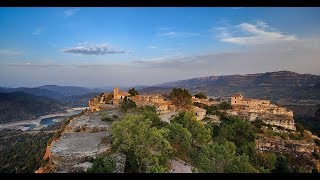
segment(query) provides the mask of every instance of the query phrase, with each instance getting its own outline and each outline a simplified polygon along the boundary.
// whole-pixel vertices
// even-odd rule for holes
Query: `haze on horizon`
[[[250,8],[211,8],[206,8],[0,8],[0,87],[31,87],[49,84],[89,87],[151,85],[190,78],[215,75],[241,74],[258,73],[285,70],[293,71],[299,73],[320,74],[320,8],[282,8],[278,7]]]

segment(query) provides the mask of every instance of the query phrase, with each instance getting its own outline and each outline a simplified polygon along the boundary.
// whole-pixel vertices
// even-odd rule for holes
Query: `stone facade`
[[[206,115],[206,110],[202,108],[196,107],[198,106],[193,106],[193,108],[196,114],[197,118],[197,120],[202,120]]]
[[[278,105],[271,104],[269,100],[262,100],[258,99],[244,98],[240,93],[236,93],[238,94],[233,95],[230,99],[232,107],[232,111],[227,113],[231,114],[238,115],[241,117],[250,121],[255,121],[256,119],[260,119],[265,122],[264,123],[285,128],[286,129],[296,130],[294,121],[293,116],[293,111],[286,109],[287,108],[276,106]]]

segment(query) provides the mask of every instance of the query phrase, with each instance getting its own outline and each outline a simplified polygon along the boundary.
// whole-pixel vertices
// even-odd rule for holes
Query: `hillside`
[[[22,92],[16,92],[12,93],[0,93],[0,123],[5,123],[10,122],[37,118],[39,116],[58,112],[62,112],[66,107],[64,104],[51,98],[43,97],[39,96],[35,96]]]
[[[144,88],[139,91],[144,92],[160,91],[165,92],[174,87],[186,88],[193,93],[202,92],[210,96],[228,97],[237,92],[242,92],[248,97],[267,99],[269,99],[274,102],[280,102],[283,104],[293,104],[291,103],[301,104],[310,103],[314,105],[320,103],[320,76],[307,74],[300,74],[288,71],[279,71],[277,72],[270,72],[254,74],[238,75],[239,74],[234,75],[212,76],[195,78],[191,79],[165,83],[157,85],[153,87]]]

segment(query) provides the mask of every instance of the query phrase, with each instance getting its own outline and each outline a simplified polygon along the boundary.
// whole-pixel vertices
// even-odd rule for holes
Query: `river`
[[[36,119],[19,121],[10,123],[0,124],[0,130],[4,128],[16,129],[20,129],[24,131],[27,130],[39,130],[45,127],[51,126],[52,125],[58,122],[61,122],[64,118],[81,113],[81,112],[87,108],[88,107],[79,107],[75,108],[71,108],[66,110],[66,113],[62,113],[50,114],[42,116]]]

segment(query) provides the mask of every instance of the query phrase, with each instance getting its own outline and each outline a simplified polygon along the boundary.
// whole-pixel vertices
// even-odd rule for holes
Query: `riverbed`
[[[42,116],[36,119],[19,121],[15,122],[0,124],[0,130],[5,128],[14,129],[19,129],[24,131],[29,130],[39,130],[45,127],[47,127],[55,124],[56,123],[63,121],[66,118],[70,116],[75,115],[80,113],[88,107],[78,107],[76,108],[71,108],[66,110],[66,113],[62,113],[50,114]]]

